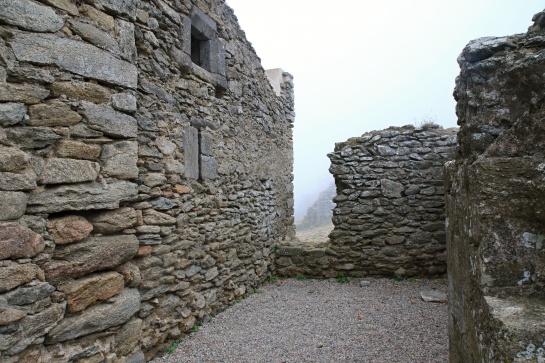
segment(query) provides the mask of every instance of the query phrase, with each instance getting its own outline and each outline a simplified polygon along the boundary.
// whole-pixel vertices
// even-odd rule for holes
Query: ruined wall
[[[467,45],[458,59],[461,69],[454,94],[456,98],[460,143],[455,160],[447,165],[448,254],[450,362],[542,362],[545,358],[545,327],[543,323],[545,300],[545,251],[543,246],[545,231],[545,163],[545,112],[544,108],[545,64],[542,59],[545,52],[545,12],[534,16],[535,25],[527,33],[508,37],[476,39]]]
[[[456,130],[430,127],[416,129],[411,125],[366,133],[360,137],[336,144],[334,152],[328,155],[331,160],[330,172],[334,175],[337,189],[336,206],[333,212],[333,221],[335,228],[330,235],[330,244],[316,248],[296,246],[281,248],[277,262],[280,272],[290,275],[297,274],[307,274],[313,276],[335,276],[340,272],[357,276],[375,275],[390,276],[430,276],[442,274],[446,271],[446,242],[443,164],[451,159],[456,143]]]
[[[290,74],[275,71],[275,90],[271,87],[259,60],[238,25],[231,9],[222,0],[82,0],[0,0],[0,361],[5,362],[142,362],[151,357],[199,321],[204,321],[259,284],[274,271],[273,246],[293,237],[292,152],[293,86]]]

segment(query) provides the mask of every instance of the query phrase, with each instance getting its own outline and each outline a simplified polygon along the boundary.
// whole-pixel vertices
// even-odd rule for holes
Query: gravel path
[[[445,280],[429,280],[423,279],[399,281],[377,278],[364,280],[371,283],[367,286],[361,286],[359,278],[347,283],[340,283],[335,280],[304,280],[286,279],[266,286],[246,299],[221,313],[211,321],[183,340],[173,354],[154,359],[153,363],[214,362],[230,363],[235,362],[255,363],[260,362],[274,363],[286,362],[404,362],[447,362],[448,339],[447,334],[447,304],[424,302],[420,297],[420,291],[436,289],[446,291]]]

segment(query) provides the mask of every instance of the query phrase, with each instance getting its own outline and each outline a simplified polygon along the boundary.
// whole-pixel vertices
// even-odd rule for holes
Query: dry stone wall
[[[545,289],[545,251],[544,247],[545,223],[544,151],[545,141],[545,114],[544,105],[545,65],[542,58],[545,53],[545,13],[538,13],[533,19],[535,23],[526,34],[495,38],[483,38],[472,41],[465,47],[458,59],[461,69],[454,93],[457,103],[460,145],[454,161],[447,164],[448,253],[450,362],[545,362],[545,328],[544,323]]]
[[[443,164],[451,159],[457,142],[455,129],[444,130],[430,124],[429,127],[417,128],[413,126],[395,127],[380,131],[374,131],[341,143],[337,143],[334,152],[328,155],[331,160],[330,171],[335,178],[337,194],[333,200],[336,204],[333,213],[334,230],[330,235],[330,243],[317,247],[294,246],[281,248],[277,262],[280,272],[287,275],[334,276],[341,274],[357,276],[379,275],[386,276],[431,276],[444,274],[446,270],[446,246],[444,185]]]
[[[260,284],[274,269],[274,245],[293,238],[292,125],[294,118],[292,76],[276,71],[274,90],[230,8],[222,0],[16,0],[0,0],[0,361],[5,362],[144,362],[199,322],[206,320]]]

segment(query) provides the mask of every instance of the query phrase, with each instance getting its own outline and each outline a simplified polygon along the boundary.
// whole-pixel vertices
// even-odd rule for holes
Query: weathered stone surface
[[[70,278],[77,278],[93,272],[113,268],[129,260],[135,255],[138,248],[138,241],[136,237],[132,235],[126,236],[90,237],[84,241],[66,245],[56,248],[52,261],[48,263],[43,267],[48,281],[55,283]]]
[[[125,207],[127,208],[122,208],[90,215],[88,217],[89,221],[93,224],[96,233],[109,234],[121,231],[125,229],[133,227],[137,222],[136,211],[132,208]]]
[[[63,317],[65,310],[65,303],[59,304],[52,304],[52,306],[37,314],[27,316],[20,321],[22,335],[15,345],[6,352],[11,355],[16,354],[22,351],[31,344],[33,343],[36,338],[44,335],[52,329]]]
[[[199,155],[198,134],[198,130],[195,128],[187,125],[184,129],[184,140],[183,138],[184,146],[184,156],[185,174],[186,178],[198,179],[200,174],[199,165]]]
[[[79,10],[83,16],[84,15],[90,19],[100,27],[105,30],[114,30],[115,22],[113,17],[101,11],[90,5],[86,4],[82,4],[79,8]]]
[[[167,214],[156,211],[152,209],[148,209],[143,212],[143,219],[144,223],[152,225],[171,225],[176,224],[176,218],[172,217]]]
[[[63,27],[64,23],[63,19],[51,8],[30,0],[20,0],[16,1],[6,0],[0,0],[0,18],[5,22],[23,29],[38,32],[55,32],[59,30]]]
[[[440,291],[434,290],[430,290],[428,291],[421,291],[421,296],[422,300],[428,302],[443,303],[447,303],[447,297],[446,293]]]
[[[61,140],[55,144],[53,152],[55,156],[60,158],[81,159],[97,161],[103,148],[97,145],[87,144],[79,141],[71,140]]]
[[[110,98],[111,93],[109,89],[106,88],[93,83],[87,82],[72,81],[70,82],[54,82],[51,87],[51,95],[54,97],[58,97],[64,95],[69,98],[97,103],[106,103]]]
[[[79,13],[77,6],[72,3],[71,0],[42,0],[43,2],[47,4],[63,10],[67,12],[68,14],[76,16],[80,14]]]
[[[54,65],[85,77],[89,77],[122,86],[135,88],[137,84],[137,70],[134,65],[116,58],[109,53],[87,43],[59,37],[51,34],[29,34],[21,33],[15,35],[12,46],[15,55],[18,60],[47,65]]]
[[[131,113],[137,111],[137,101],[135,96],[129,93],[122,93],[112,94],[111,99],[112,107],[117,110],[123,112],[127,112]]]
[[[87,221],[84,217],[72,215],[53,219],[50,219],[47,223],[47,230],[55,243],[56,244],[61,245],[75,242],[83,240],[90,234],[93,229],[93,225]]]
[[[0,208],[0,221],[13,220],[20,218],[25,212],[27,204],[28,197],[25,193],[21,192],[10,192],[0,191],[0,204],[3,208]]]
[[[0,223],[0,260],[7,259],[29,258],[33,257],[39,253],[44,249],[45,245],[43,237],[27,228],[22,226],[19,223],[11,222]]]
[[[39,269],[36,265],[28,263],[29,264],[20,264],[7,261],[9,262],[0,263],[0,292],[6,292],[31,281],[35,278],[39,271]]]
[[[124,287],[124,280],[121,274],[114,272],[107,272],[105,273],[95,274],[76,280],[69,281],[59,284],[58,289],[66,294],[67,306],[67,310],[72,313],[78,312],[83,310],[97,301],[101,301],[106,300],[116,295],[122,291]]]
[[[76,20],[70,20],[69,22],[71,29],[83,39],[92,44],[98,47],[109,51],[115,54],[120,53],[119,46],[116,40],[109,32],[106,32],[88,23],[86,23]]]
[[[27,168],[30,159],[28,154],[16,148],[0,146],[0,172],[14,172],[21,171]]]
[[[9,140],[24,149],[34,149],[43,148],[51,145],[62,138],[50,128],[44,127],[20,127],[18,128],[8,129],[6,133]]]
[[[54,213],[64,211],[89,210],[96,209],[111,209],[118,208],[120,201],[129,200],[137,195],[137,188],[136,184],[124,181],[116,181],[104,186],[99,183],[92,183],[69,185],[65,185],[48,189],[31,195],[28,202],[27,211],[31,213]]]
[[[27,107],[22,103],[0,103],[0,126],[4,127],[18,124],[22,123],[24,119],[27,112]]]
[[[116,19],[117,40],[118,40],[121,56],[123,58],[131,62],[135,62],[137,59],[137,50],[135,40],[135,27],[133,23],[120,19]],[[132,105],[132,101],[128,106],[130,107]]]
[[[139,268],[135,265],[129,262],[128,262],[116,268],[116,271],[122,275],[124,279],[124,283],[126,287],[138,287],[141,282],[141,276]]]
[[[387,197],[388,198],[397,198],[401,197],[401,193],[404,189],[403,184],[387,179],[382,179],[380,180],[381,184],[381,189],[383,196]]]
[[[17,102],[27,104],[35,104],[40,102],[48,96],[50,92],[46,89],[40,86],[28,84],[0,83],[0,102]]]
[[[131,353],[132,349],[137,345],[141,335],[142,331],[143,321],[140,319],[132,319],[123,326],[117,333],[115,337],[115,349],[116,353],[120,356],[126,356]]]
[[[135,141],[122,141],[104,145],[102,151],[100,163],[101,163],[101,174],[105,176],[117,177],[124,179],[134,179],[138,177],[139,171],[137,166],[138,156],[138,143]]]
[[[26,316],[27,314],[24,312],[20,310],[9,308],[3,308],[5,309],[0,308],[0,326],[4,326],[9,325],[20,320]]]
[[[138,125],[136,119],[128,115],[116,111],[108,106],[102,106],[84,102],[83,105],[83,113],[87,120],[89,126],[93,129],[98,130],[112,137],[123,137],[128,138],[137,136]]]
[[[46,282],[40,282],[35,284],[28,284],[31,286],[23,286],[13,290],[7,293],[3,296],[9,305],[24,305],[31,304],[43,299],[48,298],[53,291],[55,291],[55,287]]]
[[[30,126],[47,126],[51,127],[62,126],[69,126],[79,123],[82,117],[76,112],[72,111],[70,107],[62,102],[58,101],[52,101],[52,102],[33,105],[29,107],[30,118],[29,123]]]
[[[43,184],[53,184],[76,183],[96,180],[98,176],[99,165],[94,162],[85,160],[62,158],[47,158],[45,162],[43,169],[39,177],[39,182]]]
[[[65,341],[96,332],[103,331],[110,327],[122,324],[131,318],[138,310],[140,306],[140,295],[137,289],[126,289],[115,298],[112,303],[106,304],[100,304],[84,310],[81,314],[68,317],[64,319],[50,331],[46,338],[46,342],[49,344]]]
[[[130,19],[134,20],[136,17],[136,0],[97,0],[96,3],[98,6],[96,7],[102,8],[105,12],[110,13],[117,15],[127,15]]]
[[[32,167],[28,167],[27,169],[18,173],[0,172],[0,190],[10,191],[14,191],[31,190],[37,188],[37,175]]]

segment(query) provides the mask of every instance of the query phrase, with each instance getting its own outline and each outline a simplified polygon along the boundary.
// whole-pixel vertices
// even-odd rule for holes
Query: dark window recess
[[[202,67],[201,54],[203,41],[196,37],[193,30],[192,29],[191,40],[191,59],[193,63],[197,65]]]

